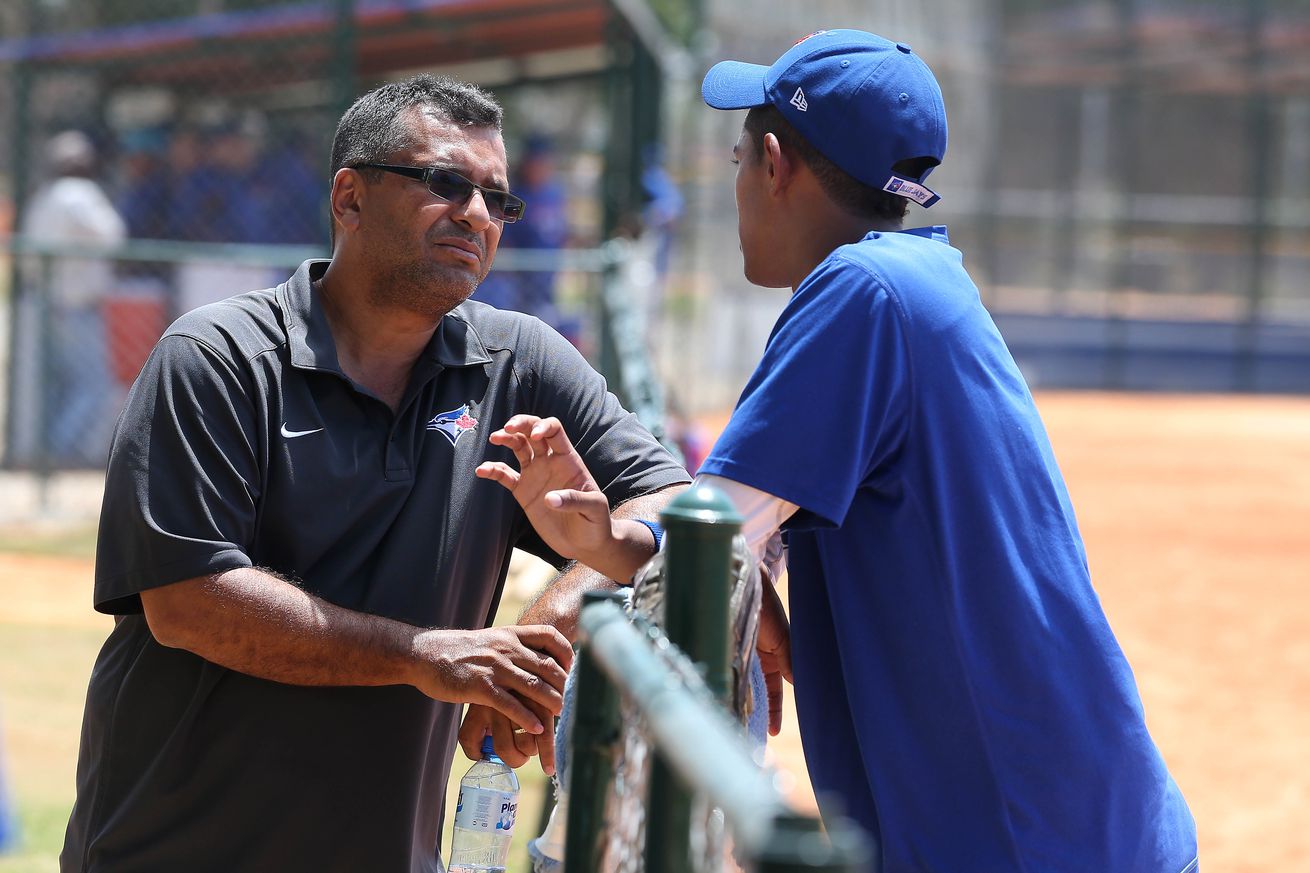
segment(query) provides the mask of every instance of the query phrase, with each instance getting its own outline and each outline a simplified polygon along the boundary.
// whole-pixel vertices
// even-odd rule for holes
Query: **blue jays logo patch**
[[[463,434],[474,429],[478,425],[478,420],[472,416],[469,404],[465,403],[459,407],[446,412],[437,413],[426,425],[427,430],[440,432],[449,439],[453,446]]]

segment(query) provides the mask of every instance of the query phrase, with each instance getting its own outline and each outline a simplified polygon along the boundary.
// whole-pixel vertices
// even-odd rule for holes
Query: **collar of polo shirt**
[[[277,289],[279,302],[287,318],[287,333],[293,367],[322,370],[342,374],[333,338],[322,303],[315,299],[312,284],[325,273],[330,260],[311,260],[303,263],[291,278]],[[490,363],[491,359],[477,331],[455,310],[443,318],[424,352],[424,357],[447,367],[463,367]]]

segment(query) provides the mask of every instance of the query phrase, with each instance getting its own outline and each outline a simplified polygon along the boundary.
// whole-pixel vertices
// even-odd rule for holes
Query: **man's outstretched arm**
[[[255,568],[242,568],[182,581],[141,592],[141,598],[149,630],[162,645],[187,650],[216,664],[257,677],[299,686],[410,684],[436,700],[487,705],[531,734],[550,729],[550,716],[560,711],[564,681],[573,655],[566,639],[550,626],[463,630],[418,628],[399,621],[346,609],[315,597],[275,574]]]

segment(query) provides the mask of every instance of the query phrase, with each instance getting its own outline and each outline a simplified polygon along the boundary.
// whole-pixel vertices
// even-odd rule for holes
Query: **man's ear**
[[[768,179],[770,193],[779,194],[789,186],[795,174],[795,160],[781,149],[781,144],[774,133],[769,132],[764,135],[762,143],[762,158],[764,162],[766,175]]]
[[[359,228],[365,188],[363,180],[359,172],[350,168],[340,168],[334,176],[330,196],[330,206],[333,219],[340,227],[342,231],[353,231]]]

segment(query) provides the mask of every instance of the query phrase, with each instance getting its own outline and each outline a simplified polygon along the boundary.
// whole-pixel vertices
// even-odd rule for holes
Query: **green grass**
[[[58,854],[62,844],[69,813],[69,803],[61,802],[30,803],[20,808],[19,813],[20,843],[11,854],[0,857],[0,873],[56,873],[58,869]]]
[[[20,843],[16,852],[0,858],[0,873],[40,873],[57,870],[57,860],[74,793],[74,776],[83,703],[91,665],[108,630],[41,627],[0,623],[0,725],[3,729],[6,772],[20,824]]]
[[[20,525],[0,527],[0,552],[47,555],[93,560],[95,552],[97,526],[93,523],[52,528],[40,526]]]

